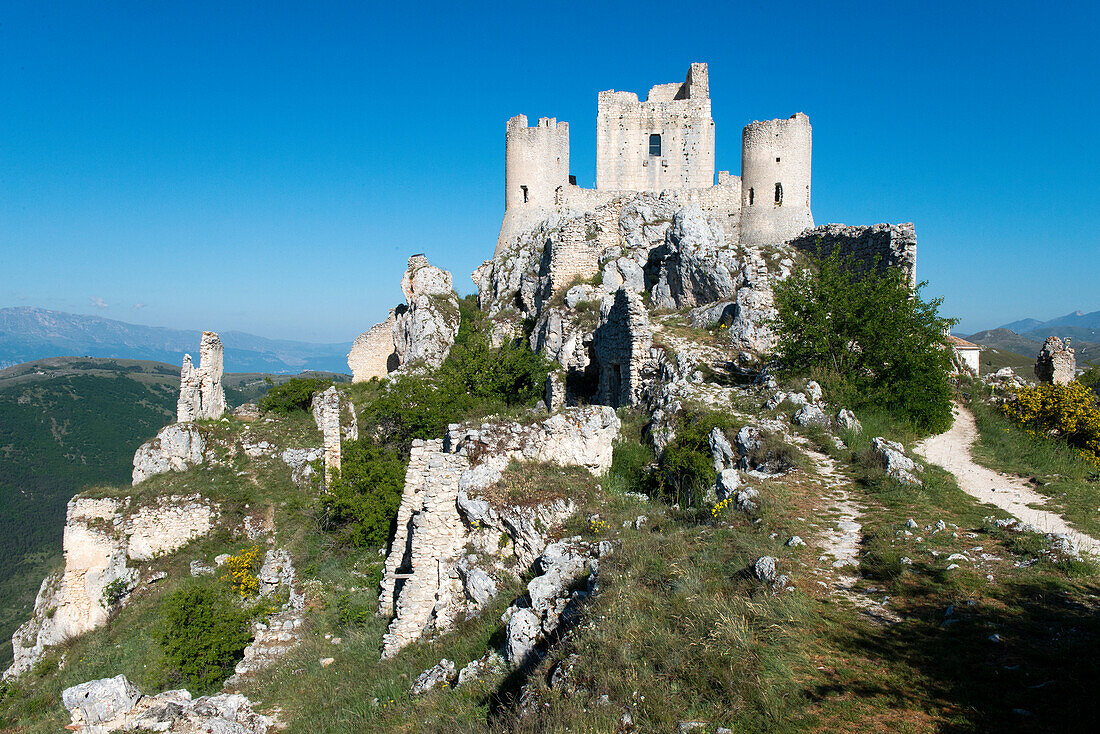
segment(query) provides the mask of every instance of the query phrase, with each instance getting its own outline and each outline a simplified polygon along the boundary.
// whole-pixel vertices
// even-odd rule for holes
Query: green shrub
[[[728,433],[736,431],[737,427],[728,416],[717,413],[685,414],[678,419],[676,437],[665,450],[652,477],[652,489],[659,496],[670,503],[679,503],[682,507],[701,506],[706,490],[715,482],[715,471],[709,445],[709,436],[713,428],[717,427]]]
[[[102,593],[102,602],[103,606],[109,609],[121,601],[130,589],[126,579],[117,579],[107,584]]]
[[[349,544],[360,546],[382,546],[387,542],[401,499],[407,463],[396,450],[375,444],[368,439],[344,443],[340,472],[330,482],[329,491],[321,497],[325,521],[330,531],[335,531]]]
[[[365,626],[376,616],[376,604],[355,603],[348,594],[344,593],[337,598],[336,604],[338,616],[338,624],[342,628]]]
[[[327,388],[333,382],[319,378],[292,378],[286,382],[272,387],[270,391],[261,399],[258,406],[261,411],[282,414],[287,414],[296,410],[310,410],[313,396],[317,391]]]
[[[162,604],[161,611],[162,627],[159,631],[158,639],[171,670],[170,677],[183,681],[192,692],[205,693],[216,690],[242,657],[251,637],[250,625],[253,614],[235,603],[227,590],[217,584],[204,583],[191,585],[167,595]]]
[[[952,393],[947,377],[951,367],[951,353],[943,334],[953,322],[938,315],[942,299],[924,300],[920,297],[921,283],[914,292],[898,268],[876,268],[861,274],[853,262],[835,255],[811,260],[811,265],[775,285],[777,316],[773,325],[779,336],[776,355],[784,375],[810,374],[817,377],[833,402],[857,409],[865,406],[882,408],[913,421],[922,431],[941,431],[950,426]]]

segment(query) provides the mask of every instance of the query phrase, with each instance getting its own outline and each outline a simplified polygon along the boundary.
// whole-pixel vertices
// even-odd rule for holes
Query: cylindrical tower
[[[528,127],[526,115],[518,115],[508,120],[506,135],[506,210],[525,205],[550,206],[561,203],[569,180],[569,143],[568,122],[558,122],[553,118],[541,118],[536,127]]]
[[[776,244],[790,240],[814,225],[810,204],[811,181],[812,130],[807,114],[797,113],[789,118],[754,122],[744,128],[742,142],[742,202],[740,222],[740,242],[747,244]]]

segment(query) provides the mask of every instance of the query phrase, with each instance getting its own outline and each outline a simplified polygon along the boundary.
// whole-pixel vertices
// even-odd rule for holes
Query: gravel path
[[[975,463],[972,458],[971,446],[979,436],[973,414],[957,404],[954,409],[955,421],[948,431],[924,440],[915,447],[915,451],[931,462],[939,465],[954,475],[960,488],[980,501],[995,505],[1044,532],[1069,534],[1077,541],[1081,550],[1100,556],[1100,541],[1073,528],[1058,514],[1031,506],[1045,504],[1047,498],[1038,493],[1024,480],[1018,477],[1001,474]]]

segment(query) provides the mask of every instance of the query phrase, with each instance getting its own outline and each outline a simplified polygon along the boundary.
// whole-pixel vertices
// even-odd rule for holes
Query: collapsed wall
[[[348,363],[353,375],[353,383],[387,375],[404,367],[424,366],[437,369],[446,358],[457,336],[460,320],[460,312],[457,295],[454,291],[452,275],[447,271],[431,265],[423,254],[410,256],[401,286],[407,302],[392,309],[386,320],[375,325],[356,339],[348,356]]]
[[[1066,384],[1076,379],[1076,363],[1074,350],[1070,348],[1068,339],[1064,342],[1059,337],[1051,336],[1045,340],[1043,346],[1038,354],[1034,368],[1034,373],[1040,382],[1059,384]]]
[[[836,254],[842,259],[850,259],[859,272],[869,272],[873,267],[901,269],[910,285],[916,284],[916,242],[915,228],[912,223],[889,224],[882,223],[868,226],[849,226],[841,224],[828,224],[804,231],[789,243],[795,248],[816,256],[826,257]]]
[[[33,667],[49,648],[100,626],[107,620],[111,606],[138,584],[139,572],[126,564],[128,560],[143,561],[179,549],[194,539],[210,532],[219,514],[218,506],[198,495],[160,497],[154,504],[133,507],[131,498],[95,498],[79,495],[69,501],[63,537],[64,570],[46,577],[39,590],[31,619],[18,628],[12,638],[14,661],[4,674],[4,679],[19,675]]]
[[[547,532],[575,510],[571,500],[556,497],[533,503],[524,498],[509,499],[485,494],[501,477],[511,461],[527,461],[567,466],[583,466],[598,475],[610,468],[613,442],[621,425],[613,409],[606,407],[572,408],[533,425],[506,423],[451,426],[443,440],[414,441],[397,521],[397,530],[387,557],[379,603],[379,613],[393,618],[383,639],[383,657],[389,657],[430,630],[448,629],[462,613],[473,614],[493,596],[502,574],[521,575],[545,548]],[[463,554],[466,544],[472,545],[478,553]]]

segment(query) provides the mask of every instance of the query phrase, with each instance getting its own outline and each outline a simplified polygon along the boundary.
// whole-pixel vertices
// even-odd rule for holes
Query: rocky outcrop
[[[141,445],[135,453],[133,461],[132,484],[136,485],[153,475],[174,471],[183,471],[204,462],[206,444],[205,433],[201,428],[189,423],[176,423],[163,428],[154,438]]]
[[[348,357],[348,365],[351,370],[353,382],[363,382],[375,377],[384,377],[399,367],[399,362],[394,343],[394,330],[396,322],[395,310],[391,309],[387,319],[375,325],[355,339]]]
[[[187,690],[174,690],[147,697],[122,674],[115,677],[91,681],[63,690],[62,701],[71,716],[70,728],[89,734],[136,730],[191,734],[198,732],[218,732],[224,734],[265,734],[274,724],[273,720],[254,711],[251,702],[240,694],[221,694],[193,699]]]
[[[1057,384],[1066,384],[1076,379],[1076,365],[1074,349],[1070,348],[1068,339],[1064,342],[1058,337],[1052,336],[1047,338],[1037,357],[1034,370],[1037,379],[1041,382]]]
[[[610,467],[613,442],[618,433],[619,421],[611,407],[569,408],[535,425],[508,423],[451,426],[444,440],[414,441],[397,519],[397,531],[386,562],[380,598],[380,614],[394,617],[383,640],[383,657],[390,657],[429,630],[447,630],[462,613],[476,614],[499,586],[494,575],[522,573],[544,550],[547,532],[576,510],[569,499],[554,497],[541,501],[511,501],[486,493],[501,477],[510,462],[521,461],[582,466],[599,475]],[[469,544],[477,553],[462,552]]]
[[[14,662],[4,674],[5,678],[23,673],[34,665],[48,648],[100,626],[107,620],[111,607],[122,600],[138,582],[139,572],[128,567],[127,560],[146,560],[177,549],[212,530],[218,514],[216,507],[198,495],[162,497],[153,504],[132,508],[130,498],[92,498],[78,495],[69,502],[63,540],[65,566],[61,574],[52,574],[43,581],[37,596],[32,617],[17,630],[12,639]]]
[[[352,370],[354,383],[384,376],[406,366],[423,365],[437,369],[447,357],[457,335],[460,321],[460,311],[451,273],[430,264],[424,255],[418,254],[410,257],[400,285],[407,302],[392,309],[387,320],[377,324],[357,338],[348,357],[348,363]]]
[[[180,384],[180,394],[177,404],[177,422],[220,418],[226,410],[225,394],[221,382],[223,371],[223,346],[218,335],[214,332],[204,331],[200,342],[200,362],[197,368],[192,366],[191,355],[185,355],[181,371]]]
[[[660,266],[658,279],[653,288],[651,303],[657,308],[676,309],[731,299],[736,292],[742,264],[734,248],[727,246],[721,226],[717,221],[707,217],[697,205],[688,205],[676,213],[667,236],[667,245]]]
[[[424,255],[413,255],[401,282],[408,306],[397,310],[394,331],[394,343],[399,363],[403,365],[421,363],[433,368],[439,367],[446,358],[458,332],[460,317],[457,297],[453,290],[451,273],[430,265]]]

